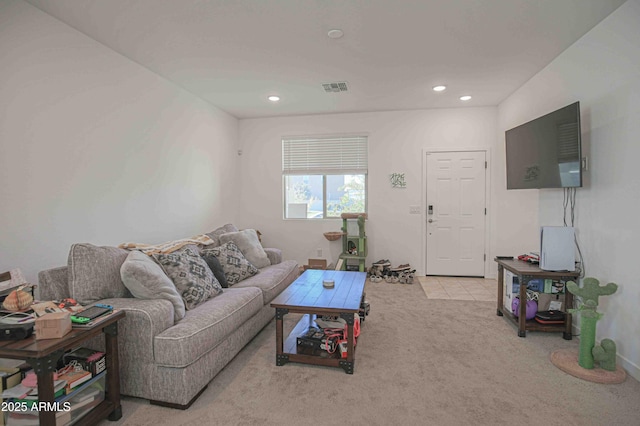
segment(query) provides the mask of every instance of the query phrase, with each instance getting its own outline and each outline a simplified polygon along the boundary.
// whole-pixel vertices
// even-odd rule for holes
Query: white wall
[[[263,243],[283,248],[285,257],[295,259],[303,265],[310,258],[317,258],[317,248],[323,249],[323,257],[335,262],[341,248],[340,242],[327,242],[322,233],[326,231],[339,231],[341,220],[283,220],[281,141],[283,136],[303,135],[352,134],[367,134],[369,142],[369,196],[368,205],[369,219],[366,224],[369,247],[367,265],[382,258],[389,259],[395,264],[409,263],[423,274],[425,252],[422,237],[425,215],[409,215],[409,205],[421,205],[424,210],[423,154],[426,149],[461,149],[488,148],[492,156],[495,151],[496,137],[496,107],[466,108],[305,116],[240,120],[240,143],[244,152],[239,161],[243,176],[240,197],[240,217],[244,226],[259,228],[263,234]],[[406,189],[392,189],[388,176],[394,172],[405,173]],[[487,262],[489,273],[496,275],[492,262]],[[496,236],[489,235],[491,242]]]
[[[612,281],[619,285],[618,293],[600,299],[599,311],[605,315],[598,323],[597,339],[611,338],[616,342],[622,364],[632,374],[640,380],[640,283],[638,279],[637,258],[640,230],[638,215],[640,208],[638,161],[640,157],[640,34],[640,0],[630,0],[578,41],[499,106],[499,132],[578,100],[581,105],[583,147],[589,159],[589,167],[583,188],[577,190],[576,220],[575,224],[585,261],[586,275],[600,280],[601,286]],[[562,190],[540,190],[539,195],[539,220],[541,225],[562,225]]]
[[[70,245],[75,242],[88,242],[99,245],[116,245],[124,241],[159,242],[206,232],[235,218],[235,204],[230,183],[236,179],[237,120],[22,1],[4,0],[0,3],[0,214],[0,272],[19,267],[30,282],[36,283],[38,270],[65,264]]]

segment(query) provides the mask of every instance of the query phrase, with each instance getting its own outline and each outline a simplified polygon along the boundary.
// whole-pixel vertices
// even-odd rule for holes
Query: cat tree
[[[600,287],[598,279],[585,277],[583,287],[579,287],[575,282],[567,282],[567,290],[580,298],[582,302],[578,309],[568,309],[569,313],[576,313],[580,315],[580,341],[578,354],[574,350],[566,349],[555,351],[551,356],[552,363],[565,372],[579,378],[600,383],[620,383],[626,379],[626,372],[620,367],[616,367],[616,346],[612,339],[603,339],[600,345],[596,345],[596,323],[603,315],[597,311],[600,296],[610,295],[616,292],[618,287],[614,282]],[[598,363],[599,369],[594,365]]]

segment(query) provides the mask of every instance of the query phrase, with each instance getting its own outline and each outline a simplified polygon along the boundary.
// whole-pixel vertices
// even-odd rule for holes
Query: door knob
[[[432,219],[428,219],[429,224],[430,223],[434,222],[434,220]]]

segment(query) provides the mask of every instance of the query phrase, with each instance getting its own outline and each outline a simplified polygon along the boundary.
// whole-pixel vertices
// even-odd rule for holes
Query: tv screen
[[[506,150],[507,189],[563,188],[582,187],[580,114],[579,101],[509,130],[505,132]]]

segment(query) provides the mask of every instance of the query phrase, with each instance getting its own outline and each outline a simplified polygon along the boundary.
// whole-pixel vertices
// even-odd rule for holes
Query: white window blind
[[[366,136],[351,136],[347,137],[300,137],[282,138],[283,175],[338,174],[367,174],[368,164],[368,148]]]

